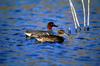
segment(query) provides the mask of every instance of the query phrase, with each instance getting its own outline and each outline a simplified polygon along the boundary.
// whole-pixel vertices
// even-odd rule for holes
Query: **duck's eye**
[[[53,26],[53,23],[49,24]]]

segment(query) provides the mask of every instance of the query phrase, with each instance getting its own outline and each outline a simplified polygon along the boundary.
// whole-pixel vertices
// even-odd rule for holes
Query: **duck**
[[[55,43],[55,42],[59,43],[63,43],[64,41],[64,37],[62,36],[66,35],[69,36],[69,34],[66,34],[64,30],[58,30],[58,35],[44,35],[40,37],[37,37],[36,40],[42,43],[46,42]]]
[[[25,33],[27,39],[27,37],[32,38],[37,38],[38,37],[51,35],[53,34],[53,30],[52,32],[53,27],[59,27],[53,23],[55,22],[49,22],[47,26],[48,30],[47,31],[39,30],[26,30]]]

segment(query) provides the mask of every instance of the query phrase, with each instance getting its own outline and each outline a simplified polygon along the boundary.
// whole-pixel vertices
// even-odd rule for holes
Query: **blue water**
[[[86,32],[82,31],[80,33],[76,34],[74,31],[74,26],[72,17],[68,0],[18,0],[3,0],[1,1],[0,2],[0,66],[42,66],[100,66],[100,29],[100,8],[99,10],[100,4],[100,0],[90,0],[92,1],[91,6],[91,10],[90,15],[91,13],[90,20],[90,31]],[[43,30],[47,30],[46,26],[49,21],[52,21],[60,27],[56,28],[53,28],[54,33],[56,34],[57,32],[57,30],[62,29],[66,31],[67,33],[68,28],[71,27],[71,32],[76,35],[72,35],[76,38],[69,40],[65,37],[65,41],[61,44],[57,43],[49,44],[51,43],[43,43],[37,44],[35,39],[33,39],[27,40],[25,37],[24,31],[28,29]],[[74,0],[74,4],[76,8],[77,14],[81,25],[83,26],[83,18],[81,1],[79,0]]]

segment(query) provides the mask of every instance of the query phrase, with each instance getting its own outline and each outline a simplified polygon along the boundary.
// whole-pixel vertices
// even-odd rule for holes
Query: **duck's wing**
[[[47,36],[52,34],[48,31],[36,31],[35,34],[37,34],[39,36]]]

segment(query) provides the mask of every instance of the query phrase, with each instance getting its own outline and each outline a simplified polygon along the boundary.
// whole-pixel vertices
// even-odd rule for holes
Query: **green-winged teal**
[[[52,22],[49,22],[47,26],[48,30],[49,31],[36,30],[29,30],[25,31],[25,34],[26,36],[32,38],[30,37],[34,38],[44,36],[52,35],[52,28],[55,27],[59,27]]]

